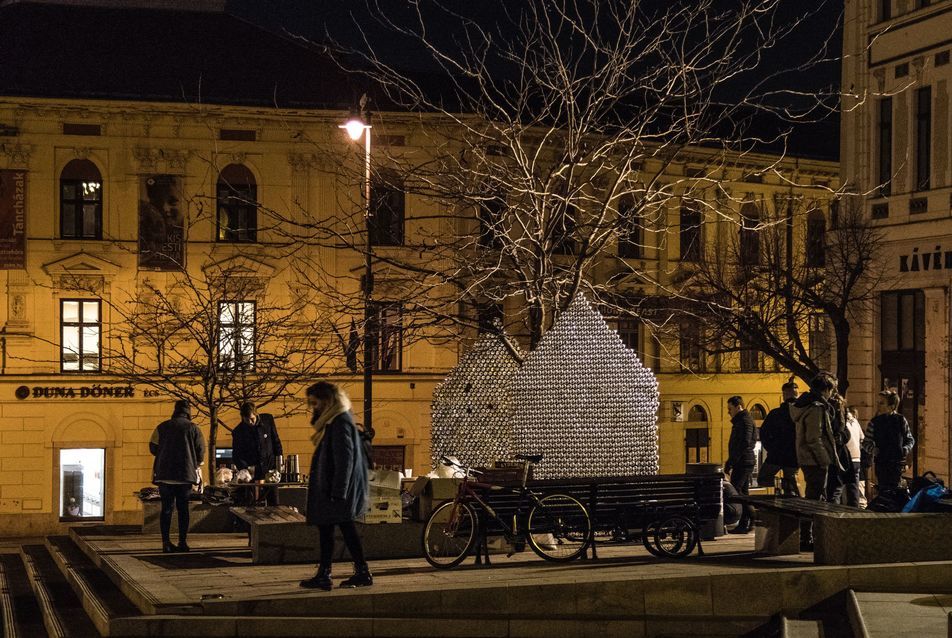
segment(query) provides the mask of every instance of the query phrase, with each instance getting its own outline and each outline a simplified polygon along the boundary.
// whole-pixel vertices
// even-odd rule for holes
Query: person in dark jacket
[[[189,524],[188,499],[194,485],[200,483],[200,466],[204,461],[206,449],[201,432],[191,420],[190,406],[186,399],[176,401],[171,419],[158,424],[152,435],[149,444],[150,452],[155,456],[153,470],[153,483],[158,486],[161,500],[160,527],[164,552],[189,552],[189,547],[186,541]],[[178,525],[179,545],[173,545],[170,541],[170,529],[173,508],[178,510]]]
[[[759,437],[766,454],[766,458],[761,467],[758,477],[758,486],[773,486],[776,475],[782,471],[781,493],[786,496],[800,496],[797,475],[799,469],[796,453],[796,427],[790,415],[790,407],[798,395],[798,386],[792,379],[782,386],[783,403],[767,414],[760,428]]]
[[[301,587],[325,590],[332,590],[331,571],[334,548],[334,527],[340,528],[345,543],[354,563],[354,575],[341,583],[340,588],[369,587],[374,581],[364,557],[362,544],[354,522],[366,514],[368,499],[368,468],[359,431],[353,420],[349,398],[339,387],[328,382],[318,382],[309,387],[306,392],[309,407],[312,411],[313,442],[316,447],[311,463],[308,490],[306,519],[308,524],[317,526],[319,530],[320,560],[316,576],[300,582]]]
[[[283,456],[283,448],[272,414],[258,414],[253,402],[245,402],[239,407],[242,420],[232,431],[233,451],[233,462],[238,470],[254,468],[252,481],[266,480],[268,473],[276,468],[276,457]],[[265,489],[265,495],[268,505],[278,505],[276,487]]]
[[[909,424],[905,417],[898,413],[899,397],[896,392],[889,390],[880,393],[877,414],[869,423],[863,443],[863,447],[873,459],[877,482],[877,490],[881,493],[885,490],[895,489],[899,487],[907,456],[911,453],[915,443]]]
[[[838,504],[843,503],[845,490],[852,476],[848,445],[850,434],[847,424],[844,398],[835,390],[829,401],[833,416],[831,423],[834,440],[836,447],[836,457],[827,474],[826,495],[826,501]]]
[[[810,382],[810,390],[799,397],[790,407],[790,412],[796,426],[797,448],[797,458],[805,480],[805,498],[813,500],[824,500],[829,467],[837,462],[836,442],[833,432],[834,409],[829,402],[835,391],[837,382],[835,377],[825,372],[819,372]],[[812,522],[803,520],[800,528],[802,549],[812,551],[813,547],[812,532]]]
[[[751,416],[744,406],[743,399],[739,396],[732,396],[727,400],[728,412],[731,417],[732,427],[728,445],[729,451],[729,457],[724,469],[730,474],[730,482],[740,495],[748,495],[751,476],[755,465],[754,449],[757,435],[756,427]],[[745,504],[740,521],[735,529],[730,532],[736,534],[747,534],[751,531],[752,513],[750,507]]]

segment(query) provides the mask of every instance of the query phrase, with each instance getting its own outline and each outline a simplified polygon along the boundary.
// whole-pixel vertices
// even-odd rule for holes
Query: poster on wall
[[[181,190],[181,179],[178,175],[162,175],[140,176],[139,227],[139,268],[143,269],[167,271],[182,270],[184,266],[185,250],[185,220]]]
[[[0,269],[4,270],[25,269],[26,235],[25,231],[26,215],[26,170],[0,170]]]

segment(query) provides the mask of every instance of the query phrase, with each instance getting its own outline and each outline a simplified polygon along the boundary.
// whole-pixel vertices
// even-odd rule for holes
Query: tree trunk
[[[211,404],[209,414],[210,421],[209,426],[208,444],[207,457],[208,479],[207,481],[209,485],[216,485],[215,461],[217,446],[217,436],[218,424],[217,407]]]
[[[836,371],[838,383],[838,391],[841,396],[846,397],[849,384],[848,376],[849,372],[849,357],[848,352],[850,337],[850,326],[848,320],[844,319],[834,323],[834,328],[836,343]]]

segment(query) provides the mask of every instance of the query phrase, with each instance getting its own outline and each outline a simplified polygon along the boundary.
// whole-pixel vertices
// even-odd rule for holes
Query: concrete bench
[[[318,528],[301,521],[251,524],[252,562],[257,564],[316,563],[319,556],[319,535]],[[397,524],[356,524],[362,540],[366,560],[383,560],[422,557],[421,542],[423,523],[405,522]],[[351,560],[339,531],[335,528],[336,537],[334,561]]]
[[[755,509],[755,548],[758,553],[768,555],[787,555],[800,553],[800,529],[802,521],[816,521],[818,517],[833,514],[851,514],[862,511],[853,507],[799,498],[786,498],[771,496],[734,496],[731,501],[749,505]],[[814,544],[818,549],[821,544],[814,533]]]
[[[823,514],[814,518],[815,563],[826,565],[847,565],[907,562],[945,561],[952,560],[952,546],[948,543],[952,535],[952,513],[887,513],[853,510],[852,512]]]

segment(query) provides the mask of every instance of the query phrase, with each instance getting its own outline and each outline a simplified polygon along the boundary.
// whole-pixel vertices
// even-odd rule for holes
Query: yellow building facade
[[[263,211],[327,211],[328,219],[359,200],[357,187],[340,179],[338,166],[326,158],[354,153],[338,127],[347,115],[346,109],[269,107],[120,99],[113,97],[54,98],[26,94],[0,96],[0,207],[14,217],[0,253],[5,263],[0,280],[0,536],[45,534],[82,522],[138,523],[142,507],[134,493],[151,482],[152,457],[147,444],[155,426],[170,415],[173,396],[111,375],[104,353],[115,350],[122,304],[140,294],[146,281],[162,286],[170,277],[160,257],[176,250],[193,277],[206,277],[212,268],[246,269],[266,281],[265,296],[292,296],[303,272],[289,266],[285,234],[235,207],[222,212],[221,185],[254,187],[253,198]],[[623,338],[658,374],[661,392],[659,420],[662,473],[683,472],[686,463],[724,461],[730,428],[725,399],[740,393],[757,415],[778,406],[785,375],[763,361],[742,372],[739,357],[710,358],[702,371],[689,372],[678,343],[656,339],[646,323],[617,323]],[[417,339],[403,343],[396,335],[394,359],[374,380],[375,445],[387,465],[429,471],[430,400],[434,388],[454,365],[473,335],[452,342]],[[725,175],[724,186],[737,197],[760,199],[769,210],[778,194],[789,195],[791,182],[804,184],[804,197],[837,187],[835,164],[765,157],[748,160],[751,167],[776,164],[776,173],[750,179],[740,160]],[[661,285],[630,284],[631,292],[651,296],[682,274],[682,209],[674,202],[649,237],[638,267]],[[336,285],[352,292],[355,317],[361,309],[357,271],[364,257],[352,251],[323,246],[300,249],[340,277]],[[298,454],[305,468],[313,451],[306,416],[300,413],[277,421],[286,454]],[[319,372],[345,385],[360,415],[361,376],[348,369],[344,350],[329,348]],[[144,201],[163,214],[186,218],[184,236],[145,237]],[[425,154],[427,138],[399,114],[379,114],[383,132],[401,136],[410,150]],[[703,219],[701,240],[713,248],[735,229],[727,203],[722,214]],[[411,238],[426,222],[429,203],[407,196],[403,231]],[[290,389],[274,411],[292,411],[303,403],[300,382]],[[235,405],[220,415],[227,426],[238,423]],[[609,265],[595,270],[596,278],[615,275]],[[672,167],[682,180],[691,163]],[[228,447],[227,431],[220,429],[219,446]],[[332,345],[338,337],[328,331],[320,337]],[[205,434],[209,423],[196,419]]]

